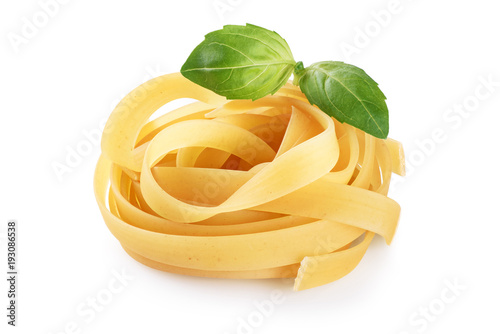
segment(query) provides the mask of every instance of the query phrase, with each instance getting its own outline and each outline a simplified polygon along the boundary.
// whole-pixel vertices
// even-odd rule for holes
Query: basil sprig
[[[385,96],[379,88],[377,83],[361,69],[355,66],[336,61],[319,62],[304,68],[302,62],[296,62],[286,41],[278,33],[248,23],[246,26],[228,25],[219,30],[207,34],[204,41],[195,48],[181,69],[181,74],[193,82],[229,99],[248,99],[255,100],[278,91],[294,72],[294,84],[298,85],[311,103],[317,105],[321,110],[343,123],[349,124],[379,138],[387,138],[389,127],[389,119]]]

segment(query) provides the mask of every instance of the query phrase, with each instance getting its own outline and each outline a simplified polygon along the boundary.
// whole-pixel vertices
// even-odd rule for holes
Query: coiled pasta
[[[395,141],[378,139],[348,125],[340,123],[309,103],[297,87],[287,83],[277,94],[254,101],[244,100],[229,101],[187,80],[177,72],[151,80],[135,89],[122,100],[110,116],[103,133],[102,154],[96,167],[94,183],[96,199],[106,224],[128,254],[145,265],[165,271],[195,276],[234,278],[261,278],[296,277],[294,289],[301,290],[331,282],[347,274],[358,264],[375,234],[380,234],[389,245],[394,235],[400,212],[399,204],[387,197],[391,173],[404,174],[404,159],[401,145]],[[180,98],[190,98],[198,100],[149,121],[150,116],[164,104]]]

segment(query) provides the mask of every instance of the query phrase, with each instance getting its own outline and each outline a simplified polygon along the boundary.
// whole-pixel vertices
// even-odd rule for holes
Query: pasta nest
[[[228,100],[187,80],[178,72],[150,80],[129,93],[117,106],[110,116],[103,133],[102,152],[95,171],[94,185],[97,201],[106,225],[128,254],[145,265],[164,271],[196,276],[230,278],[270,278],[295,277],[294,290],[301,290],[325,284],[341,278],[355,268],[365,253],[375,234],[382,236],[388,245],[393,238],[400,214],[400,206],[387,196],[392,172],[404,175],[404,158],[401,144],[391,139],[378,139],[349,125],[340,123],[309,103],[298,87],[288,83],[275,94],[256,100]],[[153,113],[168,102],[185,98],[197,100],[150,120]]]

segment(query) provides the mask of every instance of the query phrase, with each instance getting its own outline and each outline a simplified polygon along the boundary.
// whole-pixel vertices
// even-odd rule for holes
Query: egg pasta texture
[[[145,265],[169,272],[207,277],[256,279],[265,278],[295,277],[295,290],[302,290],[331,282],[344,276],[357,266],[375,234],[382,236],[389,245],[394,235],[400,214],[400,206],[387,196],[391,173],[404,174],[404,159],[401,145],[395,141],[378,139],[346,124],[340,123],[309,103],[298,87],[288,83],[274,95],[255,100],[227,100],[175,73],[158,77],[136,88],[121,101],[110,116],[103,133],[102,154],[96,167],[94,184],[97,201],[106,224],[128,254]],[[189,98],[197,100],[150,120],[153,113],[167,103],[180,98]]]

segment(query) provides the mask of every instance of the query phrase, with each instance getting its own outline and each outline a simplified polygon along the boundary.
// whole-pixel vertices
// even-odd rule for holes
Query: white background
[[[500,253],[499,174],[498,128],[500,123],[500,49],[498,39],[500,24],[495,0],[456,1],[402,0],[382,27],[373,14],[392,8],[389,0],[341,1],[280,1],[258,0],[152,1],[62,1],[45,23],[41,1],[3,1],[0,7],[0,104],[1,164],[2,190],[0,195],[1,247],[1,269],[5,275],[5,226],[8,219],[19,220],[19,267],[18,328],[6,326],[6,281],[0,283],[1,327],[11,333],[107,333],[111,332],[180,333],[393,333],[497,333],[500,295],[498,261]],[[328,285],[297,293],[292,291],[292,280],[238,281],[185,277],[152,270],[129,258],[105,226],[94,199],[92,185],[93,170],[101,148],[93,143],[88,154],[59,179],[53,168],[54,163],[65,164],[68,153],[87,142],[84,132],[96,133],[119,99],[132,89],[153,76],[178,71],[193,48],[203,39],[204,34],[230,23],[243,25],[246,21],[277,31],[288,41],[296,60],[303,60],[306,66],[318,60],[345,60],[366,70],[378,83],[387,96],[391,119],[390,136],[404,142],[410,173],[403,181],[399,178],[389,194],[402,205],[401,223],[390,248],[377,236],[359,266],[347,277]],[[97,296],[105,297],[114,273],[123,271],[132,278],[93,318],[86,303]],[[268,314],[261,314],[255,303],[269,301],[273,289],[284,295]],[[27,20],[40,26],[16,46],[11,41],[14,35],[21,39]],[[461,285],[456,294],[448,290],[444,304],[441,295],[449,283]],[[495,83],[490,93],[480,80],[489,78]],[[242,325],[253,318],[261,321],[255,328]],[[341,51],[348,44],[357,49],[355,55]],[[433,133],[441,132],[440,142],[429,143]],[[363,41],[360,32],[368,29],[370,36]],[[461,107],[466,111],[462,117],[454,111]],[[428,319],[421,315],[431,307]],[[226,4],[225,11],[214,8]]]

